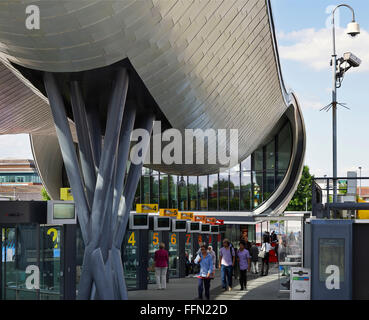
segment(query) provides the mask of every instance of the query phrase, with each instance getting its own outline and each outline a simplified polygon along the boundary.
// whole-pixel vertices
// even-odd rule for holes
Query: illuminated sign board
[[[177,217],[178,215],[178,209],[160,209],[159,214],[160,216],[171,217]]]
[[[137,204],[136,207],[136,212],[139,213],[153,213],[158,212],[158,204]]]
[[[180,220],[186,219],[187,220],[193,220],[193,216],[195,215],[191,212],[179,212],[178,215],[177,219],[178,218]]]

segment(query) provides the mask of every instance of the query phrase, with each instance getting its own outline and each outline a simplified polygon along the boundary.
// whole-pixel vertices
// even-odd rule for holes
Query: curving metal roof
[[[269,13],[269,0],[203,0],[191,1],[187,0],[169,1],[164,0],[126,1],[89,0],[63,1],[42,0],[37,2],[41,15],[41,30],[27,30],[23,20],[28,2],[0,1],[0,50],[5,58],[12,62],[32,69],[62,72],[86,70],[108,65],[120,60],[128,58],[171,125],[179,129],[190,128],[239,129],[239,160],[246,158],[266,137],[271,129],[287,109],[280,81]],[[0,133],[20,133],[49,134],[53,132],[53,125],[45,98],[20,76],[14,77],[15,68],[5,69],[2,64],[0,82],[0,107],[4,115],[11,113],[11,117],[0,116]],[[16,97],[9,103],[8,99],[10,87]]]
[[[42,178],[53,198],[57,198],[62,179],[62,161],[47,98],[18,71],[20,66],[35,70],[57,72],[68,72],[85,71],[111,65],[116,62],[128,59],[171,126],[178,129],[239,129],[239,161],[243,160],[262,144],[283,116],[287,116],[294,125],[294,144],[290,167],[283,182],[270,199],[257,212],[279,212],[284,209],[296,188],[303,164],[305,145],[305,134],[302,116],[296,98],[286,93],[281,75],[270,4],[270,0],[85,0],[64,1],[44,0],[31,2],[39,6],[41,15],[41,30],[28,30],[25,26],[25,9],[29,1],[1,0],[0,5],[0,134],[15,133],[30,133],[32,137],[33,152]],[[164,171],[193,174],[203,174],[200,167],[191,166],[183,167],[159,165],[154,168]],[[74,133],[74,125],[71,119],[71,127]]]

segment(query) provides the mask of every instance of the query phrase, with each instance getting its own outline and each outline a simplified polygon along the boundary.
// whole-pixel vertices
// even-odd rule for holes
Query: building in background
[[[42,200],[41,192],[42,184],[33,160],[23,159],[7,159],[3,160],[0,160],[0,200]]]

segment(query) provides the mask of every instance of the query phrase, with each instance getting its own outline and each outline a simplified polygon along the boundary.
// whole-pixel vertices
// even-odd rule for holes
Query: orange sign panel
[[[159,214],[160,216],[171,217],[177,217],[178,215],[178,209],[160,209]]]

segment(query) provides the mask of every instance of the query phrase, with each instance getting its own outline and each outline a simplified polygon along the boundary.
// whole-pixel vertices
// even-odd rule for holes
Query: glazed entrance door
[[[1,259],[1,271],[0,284],[1,290],[0,299],[5,300],[41,300],[62,299],[63,268],[62,259],[63,261],[61,234],[61,226],[41,226],[37,224],[18,224],[14,226],[5,225],[1,226],[1,246],[2,250]]]
[[[1,227],[2,254],[1,263],[1,298],[4,300],[34,300],[39,299],[39,271],[38,264],[39,258],[38,254],[39,250],[39,245],[38,238],[39,230],[37,225],[19,225],[14,227],[4,226]]]

